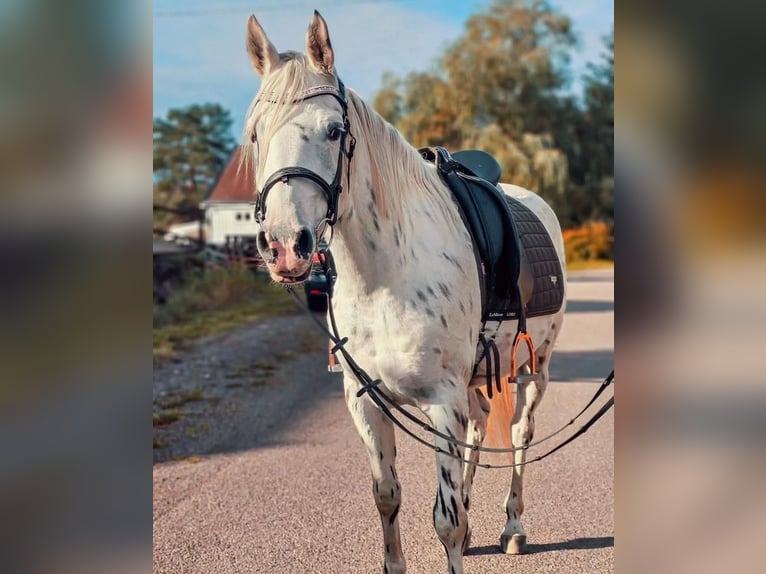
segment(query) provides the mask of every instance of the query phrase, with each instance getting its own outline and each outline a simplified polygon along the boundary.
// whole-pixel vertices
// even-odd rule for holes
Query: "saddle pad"
[[[532,296],[526,307],[526,317],[533,317],[553,314],[559,311],[563,303],[564,295],[564,279],[561,265],[551,238],[544,225],[534,213],[523,203],[507,195],[505,198],[513,217],[519,238],[523,254],[522,259],[526,259],[525,263],[528,268],[521,273],[531,272],[533,283],[533,289]]]

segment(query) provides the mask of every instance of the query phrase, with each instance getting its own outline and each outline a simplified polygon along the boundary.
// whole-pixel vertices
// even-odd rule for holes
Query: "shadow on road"
[[[526,554],[533,554],[551,551],[571,550],[594,549],[614,547],[614,536],[603,537],[577,538],[565,541],[540,544],[527,544]],[[465,556],[477,556],[502,554],[498,545],[486,545],[482,546],[469,548],[466,552]]]
[[[614,350],[609,348],[604,350],[584,351],[554,351],[551,358],[550,377],[551,383],[580,381],[601,382],[614,368]]]
[[[577,313],[600,312],[610,312],[614,311],[614,301],[594,300],[567,300],[566,313]]]

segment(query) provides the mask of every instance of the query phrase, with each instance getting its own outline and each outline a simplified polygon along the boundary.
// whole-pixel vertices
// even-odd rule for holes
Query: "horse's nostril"
[[[266,234],[265,231],[260,231],[257,235],[257,246],[260,248],[265,249],[267,246]]]
[[[295,244],[295,252],[299,257],[308,258],[313,252],[313,238],[308,228],[303,228],[298,234]]]
[[[269,247],[268,241],[266,237],[266,233],[264,231],[260,231],[257,235],[256,241],[258,250],[260,251],[262,255],[271,254],[277,256]]]

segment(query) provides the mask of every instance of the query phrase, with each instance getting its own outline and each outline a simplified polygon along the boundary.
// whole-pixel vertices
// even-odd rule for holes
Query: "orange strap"
[[[520,332],[517,333],[512,350],[511,357],[511,372],[510,377],[513,378],[517,376],[517,359],[516,357],[518,348],[521,342],[525,341],[529,350],[530,356],[531,373],[536,374],[536,360],[534,346],[531,336],[528,332]]]
[[[328,356],[329,354],[329,359],[327,367],[327,370],[334,373],[339,371],[343,369],[338,361],[335,357],[335,353],[332,352],[333,345],[332,340],[328,340],[329,345]]]
[[[330,371],[334,371],[333,370],[338,364],[335,354],[333,353],[332,352],[333,345],[332,340],[328,340],[329,346],[329,363],[328,367]]]

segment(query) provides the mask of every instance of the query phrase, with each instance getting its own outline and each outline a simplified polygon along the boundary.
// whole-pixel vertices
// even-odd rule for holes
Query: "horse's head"
[[[256,215],[261,225],[257,245],[273,279],[279,283],[288,284],[304,281],[310,272],[318,234],[335,221],[344,172],[348,167],[343,160],[350,157],[354,138],[350,136],[345,92],[335,73],[333,52],[326,23],[316,10],[306,35],[306,55],[290,52],[280,54],[269,40],[255,17],[251,15],[247,27],[247,50],[253,67],[262,79],[261,88],[248,113],[245,130],[251,142],[245,156],[255,158],[257,194]]]

